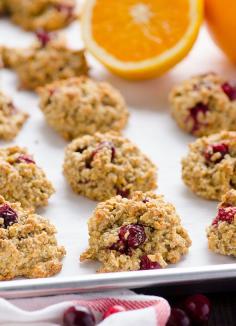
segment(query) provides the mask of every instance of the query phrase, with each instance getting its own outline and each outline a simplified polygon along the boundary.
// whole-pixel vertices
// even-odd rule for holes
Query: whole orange
[[[225,53],[228,57],[236,63],[236,0],[205,0],[205,10],[207,23],[211,34],[216,43]]]

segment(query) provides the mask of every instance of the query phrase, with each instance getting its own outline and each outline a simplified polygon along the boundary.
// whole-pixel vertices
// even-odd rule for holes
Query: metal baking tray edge
[[[88,292],[105,291],[113,289],[128,288],[136,288],[152,286],[172,286],[197,283],[233,279],[236,281],[236,264],[226,264],[222,265],[214,265],[201,267],[185,268],[173,268],[161,270],[143,271],[125,272],[101,274],[89,275],[84,275],[76,277],[71,277],[40,279],[4,281],[0,283],[0,296],[4,298],[16,298],[40,296],[64,294],[69,293],[81,293]]]

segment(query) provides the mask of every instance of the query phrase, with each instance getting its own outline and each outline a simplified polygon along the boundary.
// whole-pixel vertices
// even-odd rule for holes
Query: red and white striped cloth
[[[165,326],[170,313],[170,308],[168,302],[162,298],[154,296],[138,295],[130,291],[125,291],[91,294],[54,296],[50,297],[34,298],[8,300],[0,299],[0,326],[18,326],[22,325],[31,326],[54,326],[63,325],[62,320],[64,311],[71,306],[76,304],[88,307],[92,310],[99,326],[144,326]],[[117,304],[124,306],[127,311],[111,315],[102,321],[102,314],[110,307]]]

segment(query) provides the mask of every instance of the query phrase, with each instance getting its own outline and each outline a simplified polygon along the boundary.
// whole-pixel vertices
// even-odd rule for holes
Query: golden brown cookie
[[[104,82],[97,82],[84,76],[77,78],[72,78],[65,80],[55,82],[44,87],[39,90],[40,100],[40,107],[49,125],[61,134],[67,141],[86,134],[93,134],[96,132],[121,131],[125,126],[127,122],[129,114],[124,100],[121,94],[109,84]]]
[[[43,86],[54,81],[87,74],[88,68],[85,56],[83,50],[73,50],[68,47],[64,39],[53,34],[46,33],[42,31],[37,33],[38,41],[28,48],[20,49],[2,48],[2,60],[5,67],[12,69],[17,73],[20,83],[20,87],[24,89],[34,90],[38,87]]]
[[[64,174],[72,188],[75,192],[94,200],[105,200],[115,195],[119,194],[125,197],[134,191],[138,190],[145,191],[156,189],[156,171],[157,169],[147,156],[140,151],[137,146],[127,139],[115,133],[109,133],[105,134],[97,133],[93,135],[86,135],[76,139],[69,144],[66,150],[64,165]]]
[[[157,195],[151,192],[144,193],[140,192],[136,192],[131,195],[129,199],[117,196],[98,204],[91,217],[88,222],[89,234],[89,247],[81,256],[81,261],[90,260],[98,261],[102,264],[98,272],[112,272],[138,270],[158,269],[166,266],[171,263],[177,263],[186,252],[192,243],[185,229],[182,227],[180,219],[173,205],[166,203],[162,195]]]
[[[8,96],[4,94],[0,91],[0,139],[7,140],[11,140],[17,136],[23,126],[29,115],[26,113],[19,111]]]
[[[182,161],[182,177],[186,185],[195,193],[203,198],[215,200],[221,200],[222,196],[228,191],[236,188],[236,172],[235,168],[236,158],[236,132],[222,132],[207,137],[203,137],[197,140],[189,146],[189,153]]]
[[[4,196],[5,199],[14,202],[19,201],[24,208],[35,208],[45,206],[48,204],[49,197],[54,193],[54,189],[51,183],[47,178],[43,170],[37,166],[35,161],[26,149],[16,146],[12,147],[4,148],[0,148],[0,195]]]
[[[9,280],[18,277],[36,278],[47,277],[57,274],[62,269],[62,259],[65,255],[65,251],[64,247],[58,245],[55,236],[56,230],[54,226],[45,218],[36,214],[29,210],[24,210],[19,203],[12,203],[5,201],[0,195],[0,280]]]
[[[65,27],[69,24],[76,19],[76,0],[5,0],[5,4],[9,15],[12,21],[26,30],[30,30],[34,31],[39,29],[43,29],[49,31],[56,30]]]
[[[175,87],[170,94],[171,111],[172,115],[181,129],[196,136],[205,136],[225,130],[233,131],[236,130],[236,87],[231,84],[224,78],[214,73],[210,73],[202,75],[196,76]]]
[[[236,190],[231,190],[223,196],[222,201],[219,205],[217,215],[210,226],[208,227],[207,232],[208,243],[209,249],[217,253],[224,255],[228,255],[236,257]]]

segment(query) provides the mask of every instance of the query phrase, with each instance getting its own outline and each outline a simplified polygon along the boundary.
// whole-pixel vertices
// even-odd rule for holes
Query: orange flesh
[[[92,12],[92,34],[94,39],[97,44],[117,59],[127,62],[132,61],[140,61],[153,58],[165,52],[176,45],[181,39],[187,30],[190,20],[188,14],[190,10],[188,0],[104,0],[97,0]],[[135,21],[134,14],[136,18],[138,9],[144,9],[145,15],[141,14],[141,20]]]

